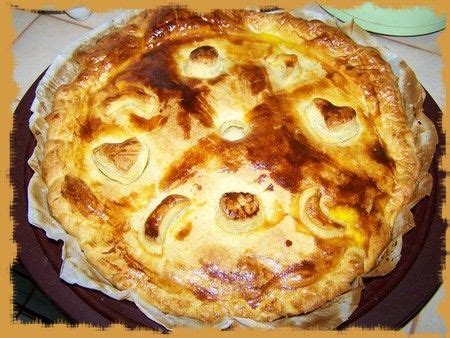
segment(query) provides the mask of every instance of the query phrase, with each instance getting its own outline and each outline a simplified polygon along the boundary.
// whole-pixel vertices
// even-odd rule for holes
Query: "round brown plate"
[[[17,107],[14,114],[14,126],[11,138],[12,159],[11,166],[11,178],[14,189],[14,197],[13,214],[15,222],[14,238],[18,245],[19,258],[42,291],[65,312],[67,316],[76,322],[87,323],[104,327],[120,321],[129,327],[143,326],[158,330],[165,330],[162,326],[149,319],[131,302],[115,300],[99,292],[64,282],[58,277],[62,261],[61,256],[62,243],[48,239],[43,231],[29,224],[27,218],[27,187],[33,172],[26,163],[33,151],[36,143],[28,125],[31,113],[30,108],[35,96],[35,90],[44,72],[29,89]],[[434,185],[430,196],[422,200],[413,210],[417,227],[404,236],[404,240],[401,259],[394,271],[383,277],[365,279],[366,285],[359,305],[348,321],[342,324],[339,328],[346,328],[350,326],[370,327],[379,326],[394,328],[400,328],[410,320],[427,302],[433,295],[441,283],[441,267],[443,263],[445,224],[440,215],[439,207],[443,197],[443,189],[442,185],[444,174],[438,170],[438,161],[444,148],[439,147],[430,169],[434,179]],[[435,123],[438,128],[441,113],[439,108],[427,92],[424,108],[425,112]],[[439,130],[439,143],[444,145],[443,131]]]

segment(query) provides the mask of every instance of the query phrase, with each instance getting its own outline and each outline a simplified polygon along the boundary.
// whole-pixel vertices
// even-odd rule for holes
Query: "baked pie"
[[[72,57],[78,68],[76,78],[56,90],[51,113],[46,117],[48,132],[41,172],[48,188],[48,203],[53,217],[77,240],[88,262],[119,290],[129,289],[163,312],[212,324],[233,316],[264,322],[313,311],[352,289],[354,281],[375,272],[393,236],[400,217],[413,225],[408,209],[431,189],[431,176],[427,173],[436,141],[434,127],[422,112],[423,92],[411,70],[405,66],[400,80],[375,48],[360,46],[341,30],[319,21],[296,18],[287,13],[267,13],[239,10],[218,10],[199,15],[186,9],[143,10],[120,28],[115,28],[75,51]]]

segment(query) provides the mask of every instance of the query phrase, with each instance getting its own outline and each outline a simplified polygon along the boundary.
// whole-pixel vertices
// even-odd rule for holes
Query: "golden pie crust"
[[[231,316],[266,322],[282,317],[311,312],[351,289],[356,278],[373,273],[386,247],[390,244],[399,214],[407,218],[409,208],[430,191],[432,179],[427,173],[437,140],[433,125],[422,112],[423,91],[411,70],[405,66],[401,83],[377,49],[358,45],[340,30],[317,20],[307,21],[283,12],[270,14],[240,10],[216,11],[199,15],[186,9],[145,10],[87,46],[77,49],[72,58],[80,66],[77,78],[56,90],[51,114],[47,115],[48,133],[42,169],[52,216],[77,240],[89,263],[118,289],[130,289],[163,312],[214,323]]]

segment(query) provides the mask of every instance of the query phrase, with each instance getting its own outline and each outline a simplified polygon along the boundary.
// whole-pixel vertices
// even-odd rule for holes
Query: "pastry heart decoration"
[[[149,152],[147,147],[135,137],[134,137],[119,143],[105,143],[97,147],[93,151],[93,159],[99,170],[107,177],[122,184],[129,184],[135,181],[140,177],[148,163]]]
[[[323,142],[331,144],[340,144],[354,139],[359,133],[361,128],[358,120],[356,112],[353,108],[346,106],[337,106],[325,99],[321,98],[314,98],[305,109],[304,114],[308,123],[316,137],[320,138]]]

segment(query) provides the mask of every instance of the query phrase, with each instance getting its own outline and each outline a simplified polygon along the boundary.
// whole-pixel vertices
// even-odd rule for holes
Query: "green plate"
[[[326,11],[340,20],[346,22],[351,21],[353,18],[357,24],[368,31],[387,35],[402,36],[412,36],[428,34],[444,29],[446,25],[446,19],[445,15],[441,15],[437,16],[431,8],[422,6],[418,6],[409,8],[398,9],[388,8],[382,8],[372,3],[365,3],[362,5],[348,9],[339,9],[326,6],[320,6]]]

